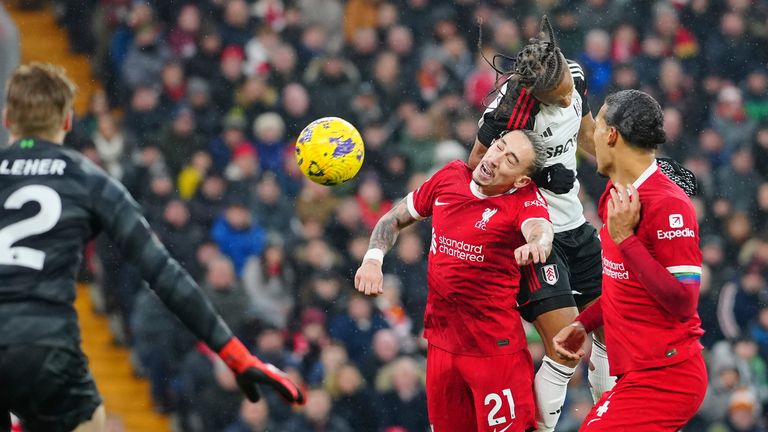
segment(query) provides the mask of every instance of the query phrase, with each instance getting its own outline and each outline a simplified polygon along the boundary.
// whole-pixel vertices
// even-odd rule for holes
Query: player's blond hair
[[[72,108],[76,91],[76,85],[67,75],[64,69],[52,64],[34,62],[29,64],[19,66],[11,76],[6,85],[6,105],[9,128],[12,134],[19,137],[24,136],[53,137],[59,132],[68,113]]]

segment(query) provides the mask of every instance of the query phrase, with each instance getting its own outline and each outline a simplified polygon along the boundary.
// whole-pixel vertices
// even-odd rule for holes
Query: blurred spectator
[[[245,138],[244,130],[246,125],[246,121],[243,115],[239,112],[233,111],[226,116],[223,120],[222,126],[223,130],[220,136],[213,139],[208,145],[208,150],[211,154],[213,159],[214,167],[219,173],[223,172],[231,160],[233,151],[239,147],[245,145],[251,145]]]
[[[173,392],[173,378],[179,370],[180,365],[178,359],[186,353],[194,343],[194,338],[170,311],[165,306],[154,292],[144,287],[136,295],[131,322],[134,343],[133,347],[150,382],[150,390],[155,410],[162,412],[168,412],[175,408],[175,396]]]
[[[222,23],[219,29],[222,39],[224,45],[235,45],[243,48],[251,37],[253,33],[253,28],[247,2],[243,0],[232,0],[225,3]]]
[[[229,327],[237,334],[241,333],[248,318],[247,312],[249,303],[248,298],[241,284],[236,278],[232,262],[225,257],[217,257],[208,264],[205,283],[202,288],[216,310],[222,317]]]
[[[350,297],[346,313],[342,314],[331,321],[329,327],[330,336],[344,343],[347,348],[350,359],[360,365],[364,358],[369,353],[374,333],[381,329],[389,327],[388,323],[384,320],[379,311],[374,308],[369,299],[356,293]]]
[[[313,119],[309,112],[309,108],[310,104],[309,95],[305,88],[300,83],[290,83],[285,86],[282,95],[282,114],[286,124],[286,134],[290,141],[297,138],[299,134]]]
[[[729,402],[733,394],[742,387],[741,377],[738,370],[735,365],[725,363],[713,371],[705,397],[701,407],[699,413],[707,422],[711,423],[720,422],[725,420],[729,406]]]
[[[583,67],[587,80],[587,84],[591,94],[597,100],[603,100],[605,91],[610,83],[612,74],[612,65],[610,57],[610,35],[605,31],[596,29],[587,33],[585,41],[585,51],[579,58],[579,62]]]
[[[274,173],[279,173],[282,169],[282,160],[286,143],[285,140],[285,125],[281,117],[277,114],[273,112],[268,112],[258,116],[254,122],[253,127],[254,140],[258,153],[262,171],[270,171]]]
[[[716,106],[712,113],[711,123],[713,128],[721,134],[726,146],[729,150],[738,146],[742,146],[748,143],[754,131],[755,123],[747,117],[744,110],[742,94],[738,88],[731,86],[727,86],[722,88],[719,92]]]
[[[390,329],[382,329],[374,333],[372,344],[372,350],[367,354],[362,363],[361,367],[361,371],[366,382],[372,385],[377,383],[377,376],[381,368],[395,360],[401,353],[400,341],[397,334]]]
[[[166,164],[172,177],[177,177],[181,170],[189,161],[193,153],[198,150],[204,149],[205,145],[202,137],[197,133],[194,114],[188,105],[184,104],[179,104],[174,109],[170,116],[171,123],[161,134],[159,141],[159,147],[164,156]]]
[[[159,25],[154,22],[150,22],[137,28],[133,44],[129,50],[122,64],[121,74],[124,82],[128,85],[129,89],[133,89],[140,85],[148,85],[159,81],[164,64],[172,57],[170,51],[161,37]]]
[[[379,421],[377,417],[375,401],[360,372],[354,364],[349,363],[342,366],[339,370],[336,376],[336,382],[334,386],[337,393],[333,405],[333,413],[339,417],[346,420],[353,431],[373,431],[377,430]]]
[[[314,432],[320,430],[327,432],[352,432],[353,430],[345,420],[337,416],[331,412],[332,404],[332,400],[327,391],[321,388],[315,388],[307,391],[307,402],[303,409],[302,415],[288,422],[284,427],[287,430],[298,432]]]
[[[239,416],[236,422],[226,428],[224,432],[268,432],[279,429],[277,426],[270,418],[269,408],[264,398],[255,403],[251,402],[244,398],[240,406]]]
[[[209,175],[203,179],[201,185],[189,203],[192,220],[200,226],[208,228],[212,226],[214,220],[218,218],[224,211],[226,204],[226,190],[227,186],[222,177],[215,175]]]
[[[282,241],[273,236],[272,241],[268,235],[267,244],[262,257],[252,257],[247,260],[242,276],[244,288],[250,299],[249,303],[252,309],[252,315],[267,324],[279,328],[286,328],[295,304],[294,284],[296,279],[295,271],[285,256],[285,252]]]
[[[98,153],[102,165],[109,174],[119,180],[122,178],[126,157],[132,150],[130,144],[126,142],[126,138],[120,130],[114,118],[109,114],[101,114],[97,120],[96,129],[91,136],[91,138]]]
[[[181,430],[193,432],[204,432],[216,430],[222,430],[232,423],[237,418],[242,397],[237,387],[234,375],[215,354],[204,344],[198,343],[183,359],[180,366],[179,385],[183,396],[180,401],[179,417]]]
[[[203,150],[198,150],[193,153],[189,162],[181,170],[177,179],[177,185],[180,197],[187,201],[195,195],[206,176],[212,164],[212,161],[209,154]]]
[[[228,204],[223,214],[215,221],[211,231],[211,236],[217,243],[221,251],[231,259],[236,275],[239,277],[248,258],[252,256],[260,256],[263,250],[265,238],[265,232],[252,217],[246,206],[240,200],[234,200]]]
[[[199,77],[205,81],[209,81],[214,78],[221,55],[222,45],[221,35],[212,28],[203,28],[197,39],[197,47],[194,56],[186,63],[187,67],[187,75],[190,77]]]
[[[733,339],[745,333],[748,326],[757,316],[760,309],[760,303],[765,304],[768,291],[763,275],[756,269],[750,267],[734,282],[729,282],[722,288],[718,304],[718,315],[721,328],[726,337]]]
[[[426,394],[422,380],[423,372],[414,359],[407,357],[402,357],[391,364],[391,389],[382,394],[379,403],[381,413],[379,417],[383,420],[381,424],[385,429],[399,427],[408,432],[420,432],[429,429],[429,421],[427,417],[426,401]]]
[[[746,32],[746,28],[743,16],[736,12],[727,12],[720,16],[719,31],[715,32],[710,31],[704,55],[707,63],[707,74],[729,79],[737,83],[745,76],[745,72],[752,63],[754,58],[751,52],[751,38]]]

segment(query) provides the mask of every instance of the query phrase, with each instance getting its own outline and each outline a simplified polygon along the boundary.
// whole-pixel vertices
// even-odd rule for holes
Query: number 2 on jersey
[[[58,193],[50,187],[39,185],[27,185],[17,190],[10,195],[2,206],[6,209],[13,210],[21,209],[23,205],[29,202],[36,202],[41,206],[38,213],[29,218],[18,221],[0,229],[0,265],[13,265],[26,267],[38,270],[43,268],[46,254],[42,251],[22,246],[12,246],[17,242],[28,237],[46,232],[55,226],[61,215],[62,208],[61,199]]]
[[[490,393],[485,397],[484,404],[486,406],[493,402],[493,406],[488,415],[488,422],[489,426],[494,426],[508,422],[505,416],[496,417],[496,415],[500,410],[503,403],[501,397],[496,393]],[[510,420],[515,418],[515,406],[511,390],[508,388],[502,390],[502,394],[506,397],[510,410]]]

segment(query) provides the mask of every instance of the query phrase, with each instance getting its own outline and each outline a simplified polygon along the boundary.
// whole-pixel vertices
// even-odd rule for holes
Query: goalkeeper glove
[[[531,177],[535,184],[540,188],[546,189],[556,194],[564,194],[568,192],[573,188],[575,181],[575,174],[573,170],[566,168],[561,162],[553,165],[545,167],[540,170]]]
[[[303,404],[305,400],[302,392],[288,377],[285,373],[271,364],[263,362],[249,352],[239,339],[232,337],[217,354],[235,374],[237,384],[250,401],[255,402],[260,399],[261,395],[258,384],[264,384],[273,388],[288,402],[294,404]]]

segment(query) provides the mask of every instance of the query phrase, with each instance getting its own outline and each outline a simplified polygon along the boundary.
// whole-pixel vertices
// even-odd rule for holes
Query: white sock
[[[566,394],[567,386],[576,368],[569,367],[560,364],[545,355],[542,364],[535,377],[535,391],[537,400],[538,414],[538,432],[545,432],[554,431],[554,428],[559,418]]]
[[[588,378],[593,399],[596,404],[600,399],[603,393],[609,390],[615,385],[616,377],[609,374],[609,366],[607,353],[605,345],[597,340],[593,337],[592,349],[590,359],[591,366],[588,372]]]

